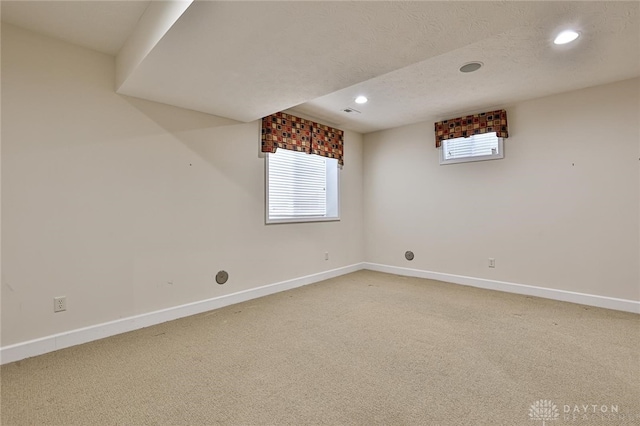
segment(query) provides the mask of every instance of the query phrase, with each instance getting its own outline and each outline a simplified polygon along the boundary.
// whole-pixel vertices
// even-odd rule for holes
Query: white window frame
[[[504,159],[504,147],[503,138],[499,137],[496,138],[498,146],[497,153],[489,155],[484,155],[460,157],[451,159],[445,159],[445,153],[446,145],[448,141],[456,141],[462,139],[471,139],[477,135],[473,135],[468,138],[454,138],[456,139],[443,140],[439,149],[440,151],[439,160],[440,158],[440,165],[452,164],[470,162],[493,160],[500,159]]]
[[[337,159],[333,159],[319,156],[318,157],[325,160],[326,170],[326,215],[322,216],[303,216],[283,218],[270,218],[269,185],[269,157],[274,154],[267,153],[265,156],[265,224],[272,224],[295,223],[340,221],[340,170]],[[289,153],[293,152],[299,155],[315,155],[294,151],[288,151]],[[285,150],[279,149],[275,153]]]

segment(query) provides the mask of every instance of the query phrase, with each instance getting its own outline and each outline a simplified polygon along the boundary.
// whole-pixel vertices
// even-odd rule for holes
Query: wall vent
[[[215,278],[216,282],[221,285],[226,283],[228,279],[228,274],[226,271],[222,270],[218,272]]]

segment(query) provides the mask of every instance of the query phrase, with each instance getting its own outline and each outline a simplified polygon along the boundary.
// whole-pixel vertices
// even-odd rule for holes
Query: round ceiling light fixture
[[[558,34],[554,40],[554,44],[559,45],[561,45],[569,43],[577,39],[580,35],[579,33],[573,30],[565,30]]]
[[[361,96],[356,97],[355,102],[358,104],[363,104],[367,102],[368,100],[368,98],[364,96],[360,95]]]
[[[483,62],[473,61],[475,62],[470,62],[462,65],[459,70],[460,72],[467,73],[475,72],[483,66]]]

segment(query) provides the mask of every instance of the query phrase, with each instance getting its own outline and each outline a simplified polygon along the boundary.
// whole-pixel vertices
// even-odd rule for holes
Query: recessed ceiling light
[[[367,97],[360,95],[362,96],[358,96],[355,100],[355,102],[359,104],[363,104],[367,102],[368,101]]]
[[[554,41],[554,44],[559,45],[566,44],[571,42],[575,40],[579,37],[579,33],[575,31],[571,30],[565,30],[558,34]]]
[[[461,66],[459,70],[464,73],[470,73],[476,71],[482,67],[484,63],[480,62],[470,62]]]

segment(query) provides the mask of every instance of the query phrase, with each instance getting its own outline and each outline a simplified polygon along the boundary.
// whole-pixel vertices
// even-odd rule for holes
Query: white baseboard
[[[205,312],[257,298],[336,277],[363,269],[363,264],[359,263],[298,278],[200,301],[103,323],[12,345],[0,348],[0,365],[12,362],[115,335],[147,327],[169,321]]]
[[[640,314],[640,301],[613,298],[499,281],[435,272],[365,262],[247,290],[148,313],[138,315],[61,333],[0,348],[0,364],[4,364],[123,333],[212,310],[310,284],[365,269],[398,275],[430,279],[481,288],[556,300]]]
[[[480,288],[538,297],[579,304],[615,310],[640,314],[640,301],[629,300],[567,291],[485,279],[414,269],[365,262],[362,267],[369,270],[405,276],[430,279]]]

